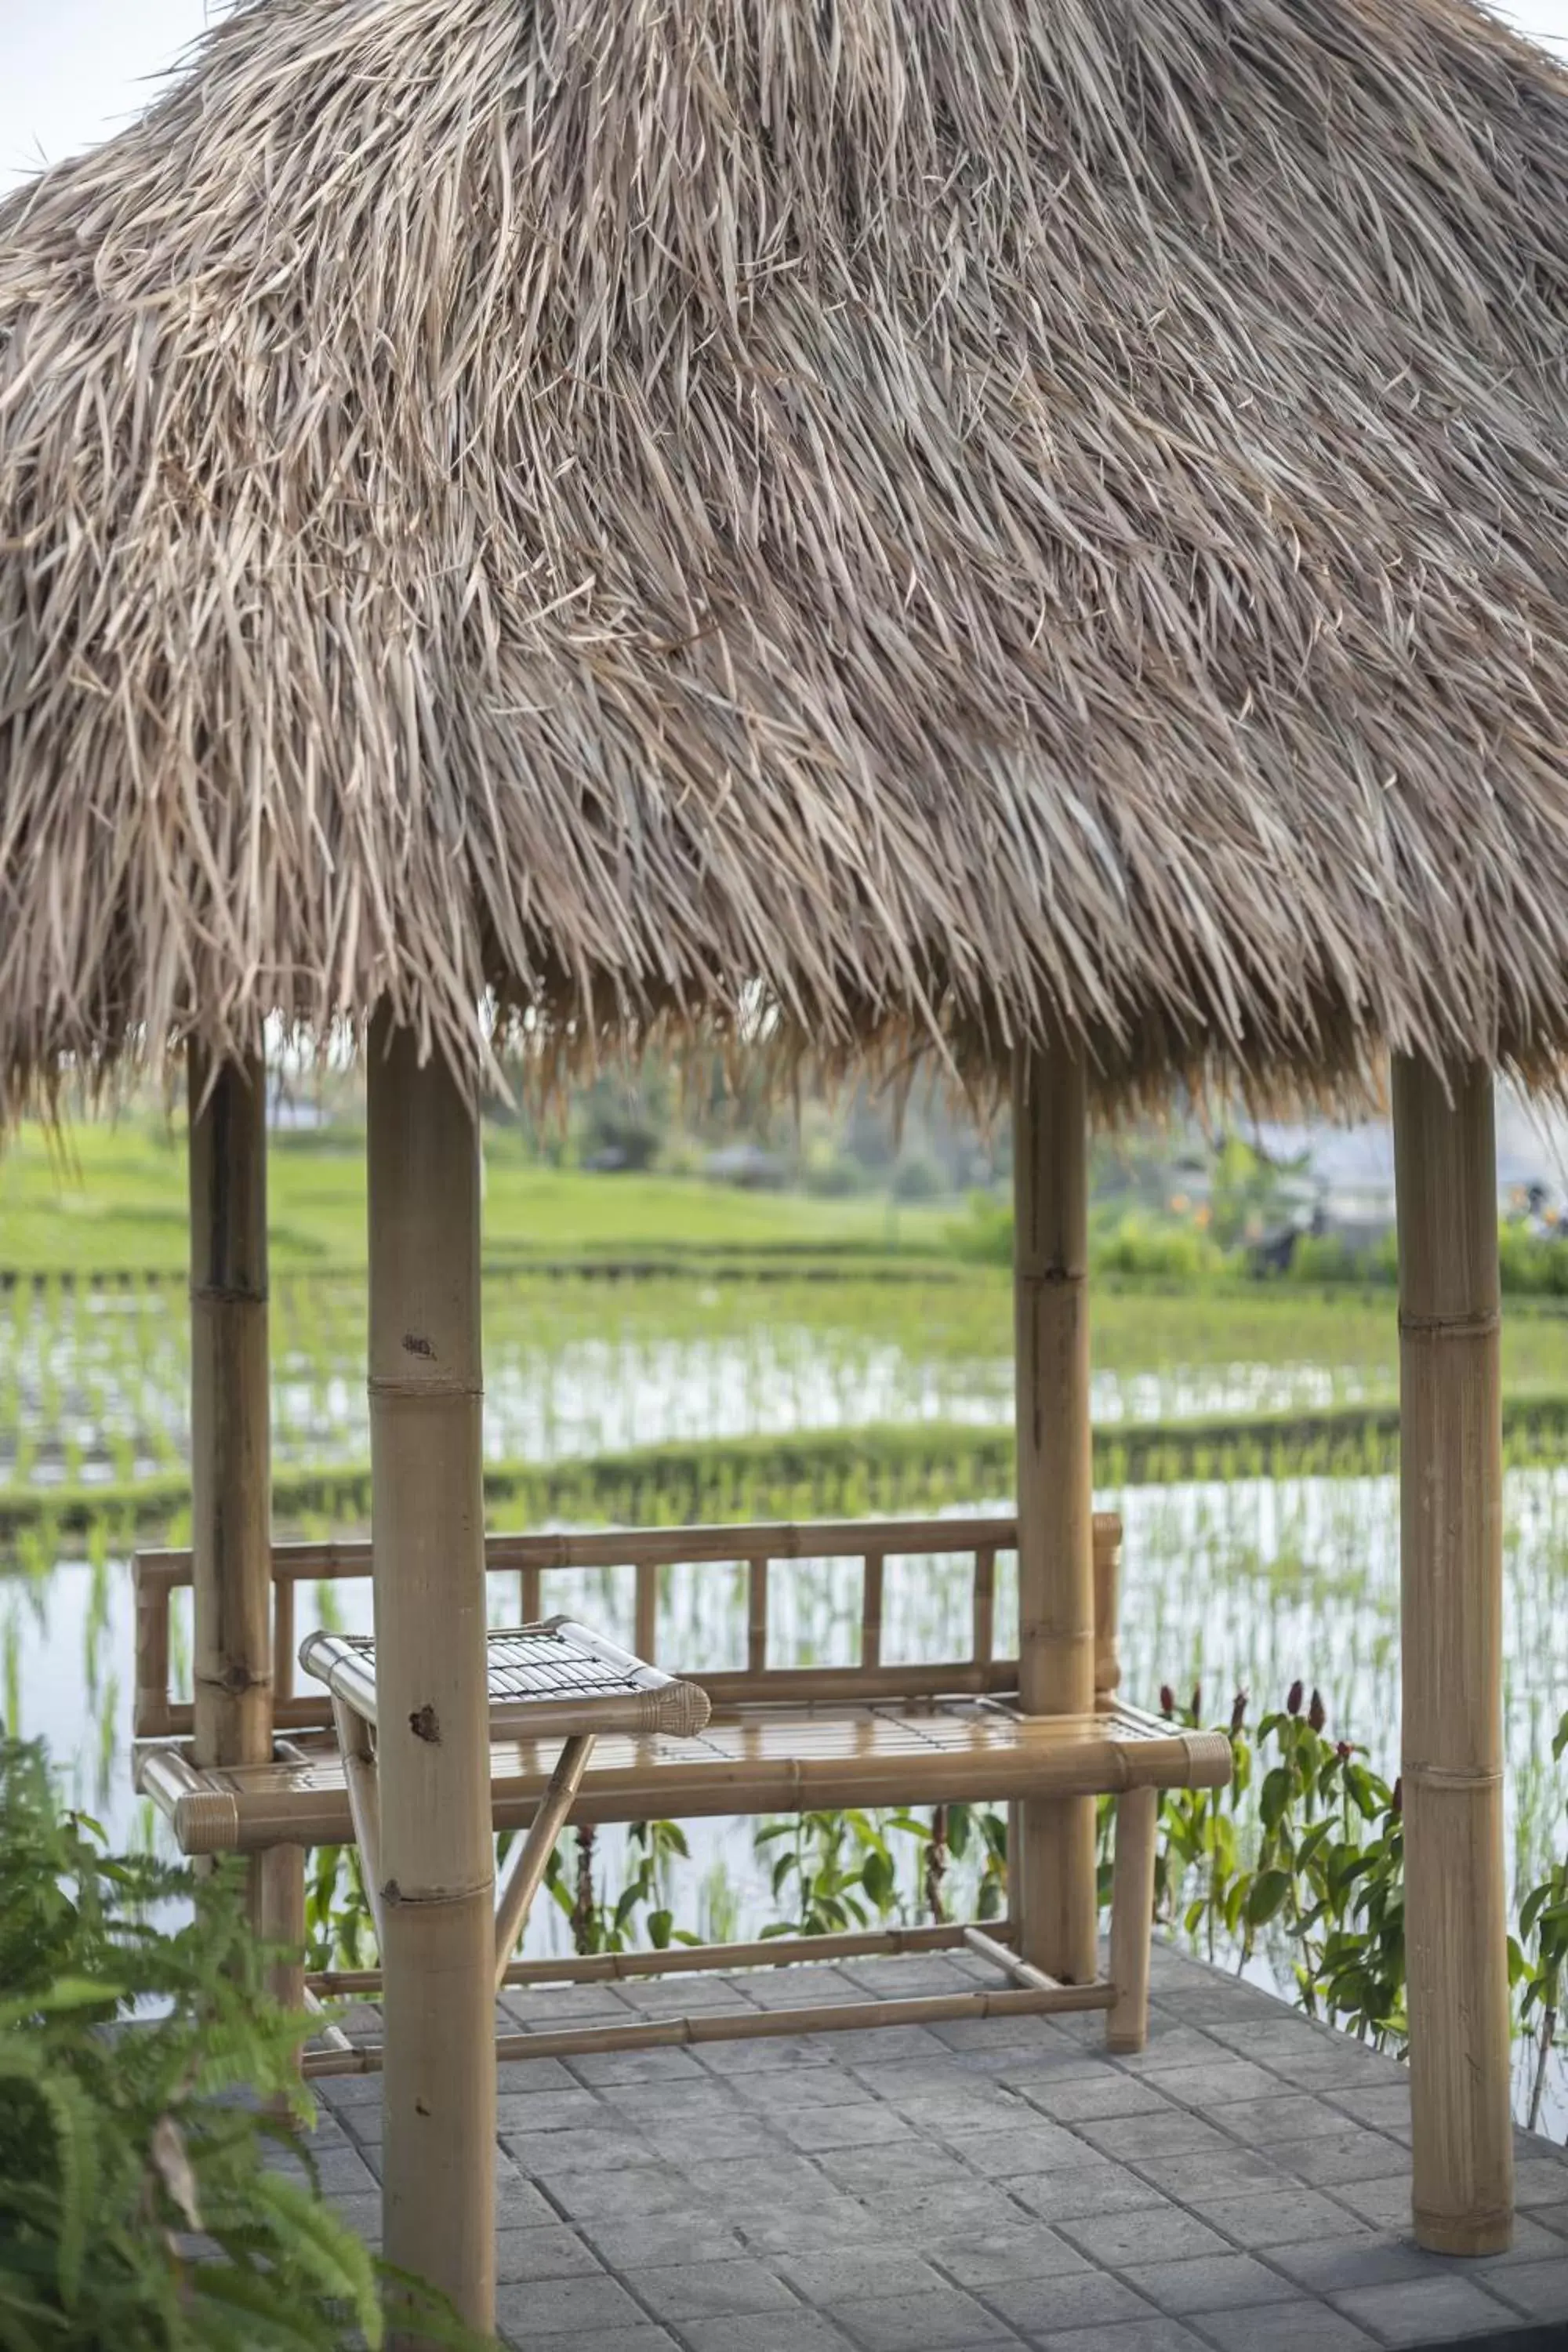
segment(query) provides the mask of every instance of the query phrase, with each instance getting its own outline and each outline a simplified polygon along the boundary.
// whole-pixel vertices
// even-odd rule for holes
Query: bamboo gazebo
[[[1018,1524],[1023,1709],[1079,1715],[1094,1690],[1084,1183],[1089,1113],[1186,1083],[1362,1098],[1391,1066],[1401,1240],[1407,1931],[1418,2237],[1452,2252],[1497,2249],[1511,2230],[1500,1671],[1501,1527],[1492,1073],[1554,1085],[1568,1050],[1568,83],[1467,0],[1317,0],[1242,15],[1187,0],[1113,0],[1076,14],[1030,0],[712,0],[683,9],[439,0],[249,0],[138,125],[0,205],[0,1109],[180,1050],[191,1059],[196,1761],[245,1767],[271,1748],[261,1051],[269,1021],[317,1045],[368,1039],[374,1553],[383,1714],[434,1707],[443,1737],[387,1743],[380,1769],[403,1893],[387,1940],[388,2242],[486,2314],[483,2216],[435,2239],[482,2184],[483,2063],[410,1997],[409,1942],[424,1937],[459,1991],[492,1967],[481,1695],[482,1577],[476,1094],[506,1034],[564,1060],[666,1024],[836,1061],[927,1048],[962,1073],[1012,1070],[1017,1139]],[[1026,1963],[1063,1982],[1095,1968],[1090,1801],[1071,1795],[1026,1811],[1020,1934]],[[474,2088],[422,2181],[397,2114],[433,2067]],[[297,1878],[260,1868],[260,1918],[286,1927]]]

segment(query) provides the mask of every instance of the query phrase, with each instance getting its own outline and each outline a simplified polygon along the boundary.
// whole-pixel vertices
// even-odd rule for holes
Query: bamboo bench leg
[[[378,1945],[384,1953],[381,1888],[382,1877],[379,1788],[374,1750],[369,1726],[344,1700],[333,1695],[332,1710],[344,1771],[346,1788],[366,1896]]]
[[[1107,2049],[1113,2053],[1131,2053],[1143,2049],[1147,2038],[1156,1835],[1159,1793],[1154,1788],[1140,1788],[1123,1792],[1117,1801],[1112,1883],[1110,1968],[1113,1996],[1107,2016]]]
[[[521,1933],[556,1839],[565,1823],[594,1746],[593,1734],[570,1737],[564,1743],[547,1790],[502,1890],[498,1906],[496,1924],[496,1990],[501,1990],[514,1948]]]

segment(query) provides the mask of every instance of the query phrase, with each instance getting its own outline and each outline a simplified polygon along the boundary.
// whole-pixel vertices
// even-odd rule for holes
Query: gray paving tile
[[[503,2284],[538,2279],[601,2273],[603,2265],[577,2232],[565,2224],[549,2226],[500,2229],[497,2233],[497,2280]]]
[[[1255,2193],[1297,2186],[1287,2173],[1257,2149],[1228,2143],[1217,2148],[1204,2147],[1155,2158],[1135,2159],[1137,2173],[1164,2192],[1187,2200],[1199,2194]]]
[[[984,2290],[985,2300],[1030,2344],[1082,2328],[1142,2322],[1152,2316],[1149,2305],[1126,2283],[1090,2269],[1086,2271],[1000,2284]]]
[[[606,2112],[605,2127],[594,2129],[561,2128],[537,2133],[509,2129],[500,2135],[502,2144],[521,2169],[533,2178],[547,2181],[561,2174],[616,2170],[652,2161],[654,2151],[630,2123]]]
[[[498,2229],[547,2226],[556,2223],[562,2215],[537,2187],[503,2160],[498,2163],[496,2176],[496,2221]]]
[[[551,2199],[571,2219],[631,2221],[679,2212],[700,2216],[704,2206],[689,2179],[673,2169],[643,2166],[594,2172],[558,2175],[551,2182]]]
[[[1087,2258],[1043,2222],[1012,2224],[952,2240],[939,2238],[925,2243],[921,2250],[958,2284],[990,2294],[1000,2284],[1052,2277],[1089,2269]]]
[[[660,2160],[684,2167],[698,2147],[706,2163],[721,2160],[752,2163],[770,2159],[774,2152],[785,2152],[783,2138],[763,2116],[742,2113],[697,2119],[679,2116],[660,2124],[645,2124],[641,2132],[642,2149]]]
[[[767,2072],[779,2072],[804,2066],[827,2066],[831,2062],[825,2037],[814,2041],[808,2038],[782,2037],[778,2038],[703,2043],[694,2054],[700,2065],[720,2076]]]
[[[680,2337],[689,2352],[849,2352],[850,2340],[822,2314],[802,2308],[788,2312],[726,2316],[685,2324]]]
[[[847,2196],[831,2202],[807,2205],[784,2200],[740,2211],[731,2217],[735,2232],[747,2252],[770,2257],[796,2252],[805,2253],[886,2242],[889,2238],[909,2234],[897,2216],[871,2212],[862,2202]]]
[[[936,2038],[935,2031],[920,2026],[906,2025],[868,2029],[855,2028],[808,2037],[806,2046],[834,2064],[853,2067],[865,2063],[878,2065],[921,2060],[938,2061],[944,2055],[944,2043]]]
[[[700,2074],[661,2083],[637,2082],[605,2084],[595,2097],[595,2110],[599,2128],[641,2128],[648,2123],[679,2119],[728,2118],[754,2112],[728,2082]]]
[[[1542,2226],[1532,2211],[1515,2214],[1513,2236],[1510,2247],[1500,2253],[1464,2262],[1466,2272],[1477,2275],[1489,2274],[1494,2270],[1509,2270],[1518,2263],[1561,2257],[1567,2251],[1555,2231]]]
[[[348,2137],[367,2149],[377,2148],[383,2144],[384,2134],[384,2107],[379,2099],[374,2103],[365,2102],[342,2111],[344,2129]]]
[[[1007,2194],[1055,2226],[1079,2217],[1160,2207],[1167,2201],[1160,2190],[1107,2160],[1101,2167],[1084,2166],[1054,2173],[1008,2180]]]
[[[738,2257],[743,2250],[737,2231],[714,2219],[683,2213],[623,2221],[590,2219],[580,2224],[583,2237],[605,2265],[621,2272],[682,2263]]]
[[[1032,2341],[1040,2352],[1209,2352],[1199,2337],[1179,2320],[1155,2314],[1146,2320],[1062,2334],[1050,2334]]]
[[[1285,2081],[1313,2089],[1332,2084],[1363,2088],[1405,2080],[1396,2060],[1384,2058],[1343,2036],[1286,2015],[1279,2021],[1241,2025],[1226,2031],[1226,2046]]]
[[[1361,2352],[1377,2341],[1348,2317],[1316,2301],[1297,2299],[1205,2315],[1202,2322],[1203,2333],[1222,2352]]]
[[[993,2134],[956,2138],[952,2144],[968,2166],[984,2177],[997,2179],[1100,2163],[1100,2152],[1087,2138],[1066,2127],[1037,2117],[1030,2126]]]
[[[1279,2092],[1278,2079],[1247,2059],[1222,2054],[1214,2064],[1163,2066],[1158,2071],[1157,2083],[1160,2095],[1202,2112],[1266,2097]]]
[[[1194,2194],[1188,2200],[1194,2210],[1246,2250],[1357,2234],[1366,2224],[1341,2205],[1315,2191],[1294,2188],[1240,2196],[1226,2192]]]
[[[1176,2260],[1230,2252],[1224,2238],[1202,2221],[1178,2205],[1168,2201],[1161,2206],[1124,2212],[1085,2215],[1061,2222],[1061,2235],[1097,2263],[1114,2269],[1164,2259]]]
[[[530,2062],[523,2071],[531,2074],[543,2073],[551,2066],[560,2067],[566,2079],[574,2076],[590,2088],[705,2079],[705,2071],[691,2052],[673,2047],[585,2053],[572,2058],[564,2068],[559,2061]]]
[[[1013,2089],[984,2078],[960,2077],[955,2086],[908,2092],[887,2103],[919,2128],[954,2145],[965,2145],[977,2135],[993,2135],[1037,2129],[1045,2119],[1042,2109]]]
[[[860,2003],[874,2004],[877,1996],[844,1970],[817,1962],[796,1966],[785,1965],[775,1970],[749,1972],[740,1980],[750,2001],[761,2008],[773,2010],[828,2002],[836,2006]]]
[[[1408,2234],[1412,2224],[1412,2198],[1410,2176],[1406,2170],[1390,2179],[1361,2180],[1345,2186],[1342,2192],[1331,2188],[1326,2191],[1363,2222],[1394,2236]]]
[[[1275,2141],[1291,2141],[1344,2131],[1348,2115],[1338,2103],[1340,2094],[1331,2092],[1321,2096],[1278,2086],[1270,2097],[1227,2105],[1214,2120],[1229,2136],[1267,2152]],[[1388,2095],[1381,2091],[1369,2095],[1380,2098]]]
[[[374,2250],[379,2250],[382,2243],[382,2207],[380,2194],[331,2199],[327,2200],[334,2215]]]
[[[705,2159],[687,2163],[682,2170],[689,2199],[692,2194],[698,2210],[729,2210],[755,2204],[766,2207],[779,2201],[810,2202],[829,2200],[834,2192],[832,2181],[805,2156],[782,2151],[766,2158],[713,2162]],[[837,2160],[843,2164],[857,2151],[840,2155]],[[693,2143],[693,2154],[700,2148],[700,2139]]]
[[[596,2340],[614,2327],[632,2327],[643,2320],[643,2313],[624,2288],[605,2274],[584,2277],[550,2277],[497,2286],[497,2326],[502,2333],[517,2335],[531,2344],[535,2338],[592,2332]]]
[[[947,2234],[964,2229],[990,2232],[1019,2220],[1018,2206],[1011,2200],[1018,2184],[995,2185],[973,2179],[958,2187],[947,2182],[906,2184],[884,2190],[864,2192],[858,2210],[877,2225],[872,2234],[881,2237],[925,2237],[937,2229]]]
[[[575,2087],[522,2095],[504,2090],[497,2098],[497,2124],[499,2132],[513,2129],[529,2134],[604,2124],[607,2117],[605,2104],[586,2088]]]
[[[384,2083],[379,2074],[317,2077],[313,2080],[310,2086],[315,2096],[331,2109],[339,2112],[356,2106],[382,2104]]]
[[[774,2110],[772,2119],[780,2136],[798,2149],[808,2151],[869,2146],[885,2147],[898,2141],[914,2141],[915,2135],[909,2121],[877,2099],[851,2103]]]
[[[1126,2266],[1121,2273],[1128,2284],[1163,2311],[1178,2317],[1290,2297],[1297,2290],[1248,2254],[1226,2253]]]
[[[973,2299],[958,2289],[940,2288],[926,2293],[847,2302],[834,2315],[837,2325],[865,2352],[966,2352],[966,2347],[1016,2343],[1012,2331]]]
[[[1037,2051],[1048,2053],[1061,2046],[1061,2031],[1047,2019],[1023,2015],[1015,2017],[965,2018],[942,2022],[925,2030],[947,2049],[957,2053],[981,2050],[990,2053],[1010,2047],[1026,2053]],[[1097,2033],[1103,2038],[1103,2022],[1096,2020]]]
[[[1385,2179],[1402,2172],[1410,2160],[1405,2148],[1382,2133],[1353,2126],[1342,2132],[1277,2143],[1268,2150],[1272,2160],[1294,2176],[1312,2185],[1332,2188],[1363,2179]]]
[[[1052,2331],[1027,2340],[1041,2352],[1206,2352],[1199,2338],[1175,2318],[1152,2314],[1144,2319],[1062,2333]]]
[[[621,2001],[641,2019],[700,2012],[745,2011],[762,2006],[752,1998],[749,1976],[731,1978],[697,1974],[685,1974],[674,1978],[627,1979],[616,1988]]]
[[[773,2255],[773,2267],[796,2294],[813,2305],[833,2313],[842,2304],[866,2298],[888,2298],[938,2291],[947,2284],[919,2254],[912,2243],[867,2243],[820,2252],[797,2251]]]
[[[1325,2296],[1356,2289],[1426,2277],[1443,2277],[1452,2274],[1453,2262],[1418,2247],[1411,2238],[1379,2232],[1269,2248],[1268,2261],[1303,2289]]]
[[[1488,2274],[1488,2290],[1532,2320],[1568,2322],[1568,2257],[1562,2256],[1519,2264]]]
[[[1515,2159],[1515,2191],[1517,2203],[1523,2208],[1568,2202],[1568,2167],[1558,2160],[1530,2155]]]
[[[1325,2101],[1353,2121],[1403,2138],[1408,2138],[1410,2126],[1410,2094],[1408,2084],[1380,2084],[1361,2088],[1347,2085],[1331,2088],[1324,2093]]]
[[[1380,2340],[1390,2345],[1430,2345],[1512,2324],[1514,2315],[1507,2305],[1473,2282],[1458,2276],[1405,2281],[1349,2291],[1335,2298],[1338,2309]]]
[[[840,1963],[839,1974],[882,1998],[907,1998],[972,1990],[977,1974],[993,1979],[997,1971],[970,1954],[957,1958],[942,1954],[910,1955],[887,1959],[873,1958]]]
[[[563,2028],[566,2024],[633,2021],[628,2004],[616,1989],[605,1984],[559,1985],[544,1989],[509,1987],[500,1993],[498,2006],[505,2013],[507,2029],[526,2031]],[[556,2062],[518,2061],[519,2071],[529,2065]]]
[[[980,2046],[954,2054],[954,2063],[965,2072],[1022,2092],[1047,2082],[1102,2078],[1108,2065],[1103,2052],[1091,2052],[1064,2040],[1058,2044]]]
[[[1216,2066],[1233,2054],[1226,2047],[1204,2030],[1171,2022],[1152,2031],[1148,2045],[1142,2053],[1123,2054],[1117,2063],[1130,2072],[1156,2078],[1168,2070]]]
[[[346,2144],[327,2146],[312,2149],[318,2181],[323,2193],[333,2196],[354,2196],[374,2194],[377,2185],[377,2175],[371,2170],[363,2153],[356,2147]],[[285,2168],[275,2164],[268,2168]]]
[[[624,2284],[657,2319],[677,2325],[722,2315],[741,2315],[796,2309],[796,2302],[773,2271],[753,2259],[743,2257],[724,2261],[689,2260],[681,2263],[624,2272]]]
[[[1083,2139],[1104,2154],[1120,2160],[1189,2153],[1198,2149],[1225,2150],[1230,2144],[1212,2122],[1195,2114],[1170,2106],[1163,2114],[1121,2116],[1088,2120],[1077,2126]]]
[[[594,2329],[590,2331],[552,2336],[544,2339],[552,2352],[679,2352],[676,2338],[662,2327],[648,2323],[627,2328]],[[528,2331],[526,2319],[520,2332],[505,2333],[499,2339],[513,2352],[534,2352],[535,2339]]]
[[[1553,2235],[1561,2239],[1568,2239],[1568,2200],[1557,2203],[1533,2203],[1519,2209],[1528,2213],[1533,2222],[1543,2227]]]
[[[847,2070],[820,2063],[731,2075],[725,2082],[726,2092],[739,2103],[766,2112],[805,2106],[813,2108],[869,2102],[872,2095],[866,2083]]]
[[[938,2146],[913,2136],[878,2146],[823,2150],[816,2160],[824,2176],[847,2189],[882,2190],[898,2184],[918,2185],[933,2182],[950,2182],[956,2187],[973,2181],[974,2175],[957,2156]]]
[[[1019,2096],[1053,2120],[1076,2124],[1093,2119],[1135,2116],[1155,2116],[1171,2111],[1169,2104],[1152,2082],[1108,2070],[1095,2076],[1058,2079],[1047,2076],[1021,2087]]]

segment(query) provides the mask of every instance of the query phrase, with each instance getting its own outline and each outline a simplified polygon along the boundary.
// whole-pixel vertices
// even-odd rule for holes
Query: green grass
[[[754,1192],[664,1175],[590,1175],[529,1163],[515,1135],[500,1128],[486,1130],[484,1231],[486,1254],[638,1255],[709,1248],[764,1251],[786,1245],[880,1251],[940,1247],[953,1206],[893,1204],[882,1198],[816,1199],[803,1194]],[[182,1272],[186,1263],[186,1176],[183,1125],[129,1115],[120,1122],[80,1122],[54,1143],[37,1127],[24,1127],[0,1148],[0,1269],[26,1273]],[[274,1269],[361,1265],[366,1254],[363,1144],[352,1135],[327,1140],[308,1132],[274,1135],[269,1145],[269,1226]]]
[[[513,1528],[570,1522],[671,1526],[796,1518],[853,1517],[922,1510],[1012,1492],[1015,1441],[1011,1426],[927,1422],[659,1443],[544,1462],[487,1460],[484,1484],[493,1523]],[[1099,1489],[1228,1485],[1242,1480],[1386,1477],[1398,1467],[1399,1422],[1394,1405],[1311,1412],[1205,1416],[1094,1433],[1094,1481]],[[161,1531],[170,1541],[185,1524],[190,1500],[189,1475],[182,1468],[129,1481],[0,1489],[0,1542],[14,1543],[31,1529],[75,1535],[107,1526]],[[310,1517],[338,1528],[364,1520],[371,1501],[368,1461],[279,1468],[273,1478],[273,1507],[280,1535]],[[1568,1462],[1568,1396],[1505,1400],[1502,1423],[1505,1467],[1542,1467]]]

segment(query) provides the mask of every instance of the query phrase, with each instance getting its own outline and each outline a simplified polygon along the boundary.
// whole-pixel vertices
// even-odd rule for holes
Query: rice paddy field
[[[883,1205],[784,1202],[676,1185],[679,1215],[632,1180],[552,1177],[554,1224],[544,1249],[525,1254],[514,1229],[486,1267],[486,1434],[497,1524],[1008,1507],[1012,1307],[1005,1276],[946,1256],[937,1211],[889,1231]],[[1148,1705],[1165,1683],[1222,1721],[1243,1689],[1256,1717],[1299,1678],[1321,1692],[1331,1725],[1393,1778],[1398,1727],[1398,1507],[1389,1427],[1397,1365],[1391,1296],[1239,1286],[1166,1293],[1100,1287],[1093,1316],[1100,1505],[1125,1517],[1124,1688]],[[0,1211],[0,1713],[10,1728],[47,1738],[76,1799],[127,1841],[154,1834],[130,1787],[131,1550],[150,1530],[179,1537],[187,1470],[188,1346],[183,1286],[173,1265],[40,1248],[31,1210],[10,1224]],[[1504,1323],[1510,1430],[1505,1564],[1510,1853],[1518,1888],[1529,1888],[1568,1844],[1568,1781],[1550,1753],[1568,1675],[1568,1319],[1524,1307]],[[289,1533],[353,1528],[364,1510],[363,1282],[341,1208],[350,1182],[323,1154],[298,1161],[333,1205],[327,1230],[275,1187],[275,1213],[316,1255],[278,1248],[273,1289],[274,1448],[281,1521]],[[704,1937],[752,1932],[777,1910],[750,1824],[713,1822],[692,1831],[690,1858],[665,1864],[662,1896],[679,1926]],[[723,1569],[666,1572],[659,1655],[697,1669],[742,1662],[744,1578]],[[805,1563],[778,1580],[775,1656],[806,1664],[853,1656],[860,1596],[855,1566]],[[967,1622],[965,1562],[889,1561],[885,1604],[889,1658],[952,1655]],[[547,1579],[545,1599],[630,1637],[629,1578]],[[366,1622],[368,1588],[346,1584],[321,1595],[331,1622]],[[542,1905],[530,1930],[536,1949],[560,1948],[566,1922]],[[80,1211],[78,1224],[127,1246],[124,1215]],[[162,1189],[184,1237],[183,1171],[171,1154]],[[920,1855],[909,1841],[900,1882],[916,1903]],[[100,1165],[81,1190],[113,1194],[113,1172]],[[606,1833],[599,1864],[613,1883],[619,1856]],[[1266,1459],[1247,1433],[1272,1429]],[[1199,1420],[1226,1443],[1194,1442]],[[617,1201],[628,1241],[614,1248]],[[1329,1459],[1323,1428],[1345,1438]]]

